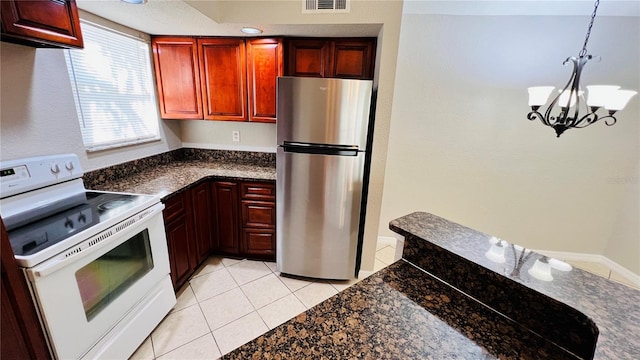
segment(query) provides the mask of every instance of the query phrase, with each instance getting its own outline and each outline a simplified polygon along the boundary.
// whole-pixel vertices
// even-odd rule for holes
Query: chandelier
[[[617,120],[613,115],[618,111],[623,109],[629,101],[637,92],[630,90],[621,90],[619,86],[607,85],[601,85],[587,86],[588,96],[585,102],[580,85],[580,79],[582,71],[586,63],[594,57],[587,54],[587,45],[600,0],[596,0],[582,49],[577,57],[569,57],[562,63],[566,66],[570,61],[573,65],[573,71],[565,87],[558,92],[546,109],[543,114],[540,110],[541,106],[545,105],[554,88],[553,86],[541,86],[528,88],[529,96],[529,105],[532,109],[526,117],[531,121],[538,119],[545,125],[551,127],[555,130],[558,138],[566,130],[572,128],[583,128],[605,118],[605,124],[609,126],[615,124]],[[586,113],[580,114],[581,104]],[[602,108],[606,110],[601,113],[597,113]]]

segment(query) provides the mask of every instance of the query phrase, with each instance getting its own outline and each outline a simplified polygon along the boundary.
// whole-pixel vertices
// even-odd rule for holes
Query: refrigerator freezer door
[[[277,130],[277,143],[281,145],[286,141],[291,141],[324,144],[357,145],[360,150],[366,150],[366,142],[372,90],[372,80],[361,80],[317,78],[281,77],[278,79]]]
[[[360,210],[362,192],[364,153],[354,156],[338,156],[287,152],[279,146],[277,156],[277,207],[278,219],[287,219],[277,222],[277,262],[278,270],[286,274],[328,279],[349,279],[354,277],[357,247]]]

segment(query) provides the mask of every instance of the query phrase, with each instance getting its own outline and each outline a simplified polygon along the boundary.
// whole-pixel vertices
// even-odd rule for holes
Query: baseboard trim
[[[554,258],[571,261],[581,261],[597,263],[604,265],[619,274],[632,283],[640,287],[640,275],[636,274],[619,264],[603,255],[597,254],[562,252],[556,251],[538,250],[532,249],[536,252]]]
[[[249,146],[235,145],[223,144],[201,143],[183,142],[181,146],[188,148],[193,148],[213,150],[221,150],[242,151],[255,152],[276,153],[276,147],[267,147]]]

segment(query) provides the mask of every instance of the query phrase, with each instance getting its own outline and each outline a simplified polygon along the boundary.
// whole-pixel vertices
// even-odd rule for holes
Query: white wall
[[[226,149],[246,151],[272,152],[275,153],[276,149],[276,125],[268,123],[252,123],[228,121],[217,121],[197,120],[189,121],[175,120],[180,123],[181,133],[181,137],[184,147],[206,148],[213,149]],[[232,140],[232,131],[239,131],[240,135],[240,141],[236,142]]]
[[[59,153],[74,153],[78,155],[84,170],[88,171],[160,153],[181,147],[179,124],[159,120],[162,140],[113,150],[87,153],[84,148],[64,56],[64,49],[38,49],[21,45],[17,45],[1,42],[0,47],[0,87],[1,91],[0,130],[0,160],[6,160],[31,156],[47,155]]]
[[[601,122],[585,129],[569,130],[558,139],[551,128],[527,120],[527,86],[548,85],[562,86],[568,80],[571,68],[561,66],[564,59],[580,52],[589,16],[458,16],[403,14],[384,191],[380,223],[381,234],[389,236],[388,221],[416,210],[427,211],[465,225],[531,248],[586,253],[605,254],[634,272],[640,273],[638,194],[638,169],[640,122],[640,102],[637,96],[618,116],[619,122],[610,128]],[[589,53],[602,56],[602,62],[588,62],[583,74],[583,84],[613,83],[636,90],[640,88],[640,21],[638,17],[597,17],[589,44]]]

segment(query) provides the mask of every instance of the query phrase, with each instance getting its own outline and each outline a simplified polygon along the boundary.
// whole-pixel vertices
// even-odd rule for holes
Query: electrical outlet
[[[235,142],[239,142],[240,140],[240,132],[236,130],[234,131],[232,131],[232,140]]]

